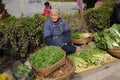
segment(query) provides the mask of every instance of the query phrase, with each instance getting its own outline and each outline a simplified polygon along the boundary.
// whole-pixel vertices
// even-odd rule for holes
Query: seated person
[[[66,22],[63,18],[60,17],[60,10],[56,8],[55,9],[51,9],[50,16],[50,17],[46,22],[44,25],[44,39],[47,45],[58,46],[62,48],[66,53],[67,54],[74,53],[76,51],[76,47],[73,46],[71,42],[70,31],[70,30]]]

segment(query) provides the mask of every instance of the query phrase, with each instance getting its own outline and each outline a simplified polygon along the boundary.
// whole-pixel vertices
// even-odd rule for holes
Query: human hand
[[[64,45],[67,45],[67,43],[64,43]]]

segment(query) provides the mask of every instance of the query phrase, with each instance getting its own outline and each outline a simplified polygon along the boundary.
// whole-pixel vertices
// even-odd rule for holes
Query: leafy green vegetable
[[[79,39],[84,37],[83,34],[82,34],[79,32],[73,32],[75,33],[71,33],[71,37],[74,39]]]
[[[13,70],[14,75],[17,77],[18,75],[22,77],[23,77],[27,76],[30,71],[30,70],[26,65],[22,64],[20,65],[16,68]]]
[[[64,55],[64,51],[59,47],[55,46],[47,46],[45,47],[44,47],[39,50],[30,56],[30,62],[33,67],[41,68],[45,68],[50,66],[54,64],[60,60]]]
[[[73,60],[73,61],[75,65],[75,66],[82,67],[87,67],[87,62],[81,58],[76,54],[71,54],[67,56],[72,60]]]
[[[100,32],[95,33],[94,35],[94,39],[96,43],[97,47],[105,50],[106,49],[112,49],[118,47],[116,48],[120,48],[120,24],[115,24],[111,26],[111,27]]]
[[[102,63],[103,61],[102,62],[102,57],[104,57],[104,56],[107,52],[98,48],[94,47],[91,47],[86,50],[81,52],[79,56],[80,57],[84,60],[86,61],[88,66],[94,65],[98,65]]]
[[[75,65],[76,66],[81,68],[85,68],[91,66],[100,65],[104,63],[108,58],[110,58],[112,57],[108,55],[107,52],[96,47],[89,47],[88,49],[83,51],[79,54],[70,54],[68,57],[72,59]]]

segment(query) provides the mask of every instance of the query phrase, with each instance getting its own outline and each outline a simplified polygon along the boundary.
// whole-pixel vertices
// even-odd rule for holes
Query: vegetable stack
[[[94,35],[94,39],[96,43],[97,47],[105,50],[112,49],[120,49],[120,24],[115,24],[111,26],[111,27],[100,32],[95,33]]]
[[[84,37],[81,33],[77,32],[73,32],[75,33],[71,33],[71,36],[73,39],[77,39],[84,38]]]
[[[93,40],[93,36],[92,33],[86,32],[73,32],[72,34],[71,32],[72,43],[77,44],[83,44],[84,45],[92,41]]]
[[[53,72],[57,71],[57,69],[61,67],[65,64],[66,56],[65,52],[59,47],[57,46],[47,46],[45,47],[44,47],[39,50],[30,56],[29,60],[32,67],[36,76],[39,76],[44,78],[48,76]]]
[[[44,47],[39,50],[30,56],[30,59],[29,59],[32,66],[38,68],[46,68],[54,64],[59,61],[59,60],[63,58],[64,54],[64,51],[59,47],[51,46],[47,46],[45,47]]]
[[[83,51],[79,54],[70,54],[69,57],[70,58],[72,59],[74,63],[76,68],[75,72],[78,73],[82,71],[82,69],[86,69],[92,66],[98,66],[103,64],[109,60],[113,59],[113,57],[111,55],[107,54],[107,52],[96,47],[89,47],[89,48]]]

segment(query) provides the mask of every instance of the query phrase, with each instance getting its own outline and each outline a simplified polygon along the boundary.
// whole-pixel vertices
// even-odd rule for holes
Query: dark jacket
[[[47,45],[51,45],[63,47],[64,45],[64,43],[69,43],[67,44],[71,43],[70,32],[68,25],[67,25],[65,20],[61,18],[59,18],[58,23],[58,24],[55,23],[50,19],[47,20],[44,26],[44,39]]]
[[[83,3],[87,4],[86,5],[86,9],[93,8],[94,7],[96,2],[98,1],[102,1],[100,0],[83,0]]]
[[[70,31],[68,26],[65,20],[61,18],[60,17],[57,23],[55,23],[50,19],[47,20],[44,26],[44,39],[47,45],[58,46],[62,48],[66,53],[67,54],[68,54],[72,53],[76,51],[76,47],[73,46],[71,42]]]
[[[120,24],[120,3],[118,3],[113,10],[110,20],[110,26],[111,26],[115,23]]]

